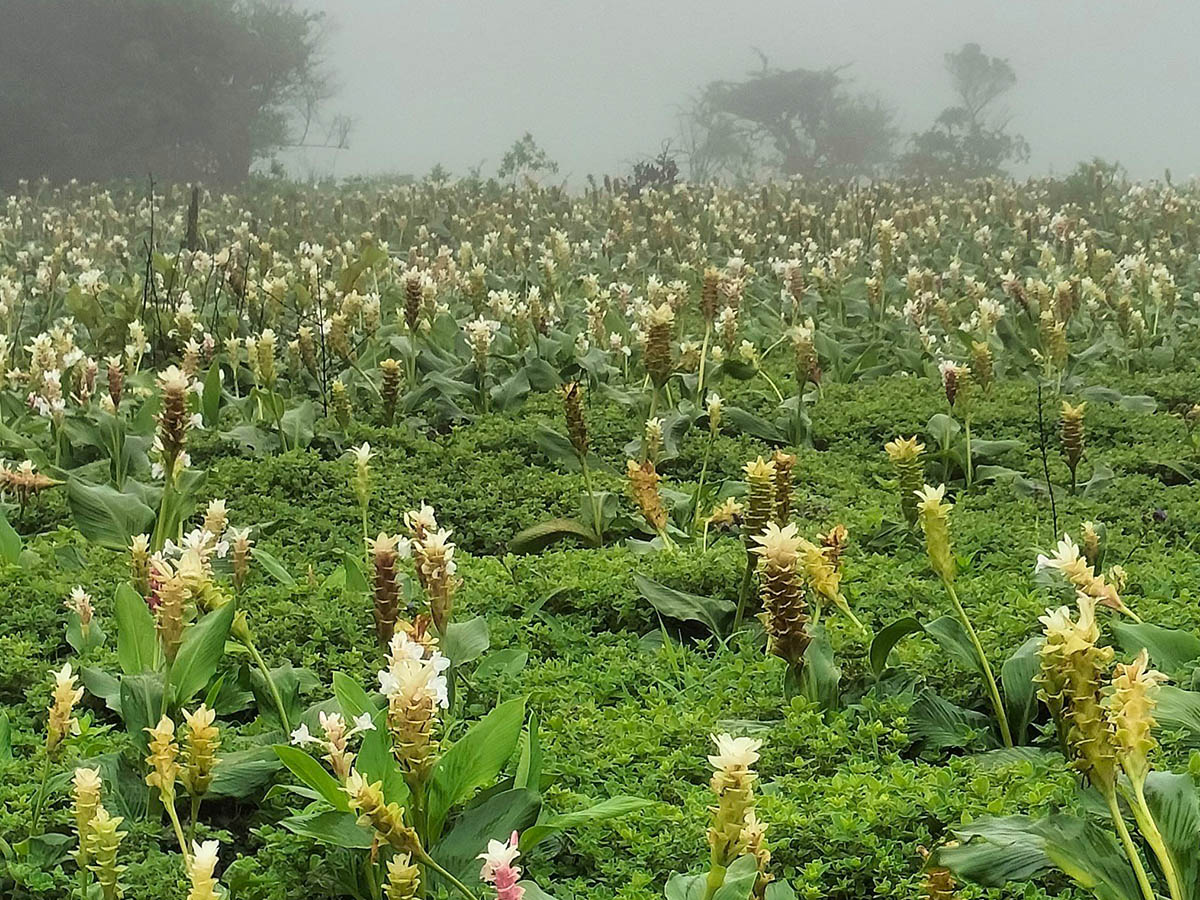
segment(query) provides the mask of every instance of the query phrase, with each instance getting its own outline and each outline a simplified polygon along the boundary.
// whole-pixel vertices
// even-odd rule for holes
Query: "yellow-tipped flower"
[[[897,438],[887,443],[884,448],[896,472],[903,514],[910,527],[917,523],[917,496],[924,483],[924,466],[921,458],[926,446],[914,436],[909,438]]]
[[[98,770],[79,766],[74,772],[72,790],[72,803],[78,841],[76,858],[80,868],[86,868],[90,861],[88,845],[92,831],[92,823],[100,808],[102,792],[102,780]]]
[[[420,894],[420,871],[418,867],[411,863],[411,856],[407,853],[397,853],[387,863],[387,882],[384,889],[385,900],[413,900]]]
[[[207,793],[211,785],[214,770],[219,762],[216,754],[220,746],[220,735],[215,723],[215,711],[202,704],[194,713],[182,712],[188,729],[184,739],[184,753],[185,765],[179,778],[191,796],[200,797]]]
[[[164,715],[156,726],[145,729],[150,735],[148,753],[145,763],[152,769],[146,777],[147,785],[157,788],[165,806],[173,803],[175,795],[175,783],[181,770],[178,762],[179,748],[175,740],[175,727],[172,720]]]
[[[374,455],[369,443],[365,442],[361,446],[353,448],[347,452],[353,456],[355,469],[352,484],[360,507],[366,508],[370,502],[371,486],[370,461]]]
[[[99,806],[90,824],[87,848],[88,855],[92,861],[90,868],[96,876],[103,900],[119,900],[123,893],[119,878],[126,867],[117,863],[119,847],[127,832],[119,830],[124,818],[110,816],[104,806]]]
[[[660,478],[652,461],[648,459],[639,464],[635,460],[627,459],[627,474],[631,496],[648,524],[660,535],[664,535],[667,523],[667,512],[659,492],[658,485]]]
[[[796,456],[776,450],[771,459],[775,467],[774,478],[774,502],[773,519],[781,526],[786,525],[791,515],[793,480],[792,472],[796,462]]]
[[[945,500],[945,484],[936,488],[926,485],[916,493],[918,518],[925,535],[927,552],[934,572],[947,584],[953,583],[956,573],[956,563],[951,548],[949,532],[949,513],[953,506]]]
[[[1095,572],[1091,563],[1082,555],[1079,546],[1065,533],[1058,544],[1052,556],[1038,555],[1034,571],[1053,569],[1060,571],[1077,589],[1086,593],[1102,605],[1135,619],[1136,617],[1121,598],[1117,585],[1108,582],[1104,576]],[[1123,574],[1123,570],[1119,570],[1118,575]]]
[[[710,785],[718,800],[718,805],[712,809],[713,817],[708,833],[714,867],[727,868],[745,849],[742,840],[747,817],[754,809],[753,783],[758,778],[752,767],[758,759],[761,740],[722,734],[711,736],[717,747],[717,754],[707,757],[714,770]]]
[[[79,724],[74,715],[74,708],[84,694],[83,687],[76,687],[77,677],[73,674],[70,663],[65,663],[62,669],[54,672],[54,683],[47,727],[47,753],[53,753],[65,737],[79,732]]]
[[[413,853],[419,851],[419,842],[415,831],[403,824],[404,809],[394,803],[386,804],[381,790],[382,782],[371,783],[356,770],[352,770],[346,780],[344,790],[348,796],[350,809],[360,814],[359,823],[373,828],[381,839],[398,852]]]
[[[747,548],[753,548],[753,536],[761,534],[773,517],[775,509],[774,482],[776,467],[774,461],[765,461],[761,456],[745,465],[744,469],[748,490],[744,528],[744,535]]]
[[[190,884],[187,900],[221,900],[217,891],[217,881],[214,874],[218,860],[219,842],[215,840],[202,842],[194,842],[191,856],[187,866],[187,872]]]
[[[1147,650],[1143,648],[1133,663],[1116,665],[1112,678],[1112,692],[1107,699],[1107,714],[1115,734],[1119,761],[1130,780],[1139,785],[1150,771],[1149,757],[1158,744],[1153,732],[1156,723],[1153,715],[1159,685],[1168,678],[1158,671],[1150,669]]]
[[[797,573],[801,542],[794,524],[781,528],[772,521],[762,533],[753,537],[759,546],[753,549],[759,556],[760,593],[765,611],[764,625],[768,635],[770,652],[794,666],[800,666],[810,641],[807,631],[808,617],[804,590]]]

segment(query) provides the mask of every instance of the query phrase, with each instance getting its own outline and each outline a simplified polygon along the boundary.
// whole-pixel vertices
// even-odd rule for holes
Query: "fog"
[[[1196,149],[1200,144],[1200,3],[988,2],[984,0],[928,0],[918,3],[799,0],[551,2],[547,0],[459,0],[444,4],[401,3],[396,0],[311,0],[332,19],[326,57],[341,86],[328,107],[356,120],[348,150],[306,152],[298,163],[312,174],[425,173],[437,162],[460,174],[481,163],[483,174],[493,174],[506,147],[528,130],[561,166],[560,178],[578,184],[587,173],[620,173],[675,134],[679,106],[709,80],[741,78],[759,66],[754,47],[781,69],[847,64],[857,87],[876,91],[893,107],[903,135],[928,127],[939,110],[953,102],[942,56],[971,40],[1011,63],[1019,82],[1002,100],[1011,115],[1010,129],[1025,136],[1032,152],[1015,174],[1062,172],[1092,155],[1121,161],[1135,177],[1160,177],[1168,167],[1177,179],[1197,173]]]

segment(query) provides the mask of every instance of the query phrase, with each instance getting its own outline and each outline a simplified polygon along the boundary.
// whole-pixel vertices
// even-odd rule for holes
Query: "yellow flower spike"
[[[1116,665],[1111,681],[1112,692],[1107,699],[1108,718],[1115,732],[1118,754],[1122,768],[1134,783],[1143,782],[1150,769],[1149,757],[1158,744],[1152,732],[1156,724],[1153,714],[1158,686],[1168,679],[1165,675],[1150,668],[1147,650],[1143,648],[1133,663]]]
[[[119,830],[124,818],[110,816],[104,807],[100,805],[91,823],[87,849],[88,854],[92,861],[90,868],[97,878],[103,900],[119,900],[123,893],[119,878],[126,867],[118,864],[117,857],[121,841],[127,836],[127,832]]]
[[[202,704],[194,713],[182,712],[189,731],[184,738],[184,755],[186,764],[180,775],[180,780],[191,795],[199,797],[207,793],[212,783],[214,769],[219,761],[216,754],[220,746],[219,731],[215,724],[215,711]]]
[[[76,858],[80,868],[87,868],[89,864],[88,844],[92,830],[92,823],[99,811],[102,792],[102,782],[99,770],[83,767],[75,768],[73,776],[72,797],[78,844]]]
[[[175,798],[175,783],[181,770],[178,762],[179,748],[175,740],[175,726],[172,720],[164,715],[156,726],[145,729],[150,735],[148,754],[145,761],[152,771],[145,778],[147,785],[157,788],[165,806],[169,806]]]
[[[922,457],[926,446],[914,436],[909,438],[897,438],[885,444],[884,449],[896,473],[903,515],[910,528],[917,523],[917,496],[924,482],[924,467]]]
[[[934,572],[947,584],[953,583],[956,573],[956,564],[951,548],[949,532],[949,512],[954,506],[944,500],[946,488],[944,484],[936,488],[926,485],[920,490],[916,492],[918,520],[925,534],[927,551]]]
[[[218,860],[219,842],[215,840],[202,842],[194,842],[192,854],[187,866],[187,872],[190,884],[187,900],[221,900],[217,891],[217,881],[214,874]]]
[[[411,863],[411,855],[407,853],[397,853],[387,863],[387,880],[384,890],[386,900],[413,900],[420,894],[420,872],[418,866]]]

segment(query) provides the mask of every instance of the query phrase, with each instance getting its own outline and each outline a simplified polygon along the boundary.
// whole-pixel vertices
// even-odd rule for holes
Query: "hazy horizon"
[[[1028,139],[1032,155],[1013,174],[1061,173],[1094,156],[1120,161],[1135,178],[1159,178],[1168,167],[1177,179],[1200,172],[1192,147],[1200,144],[1200,121],[1193,115],[1200,86],[1200,57],[1193,48],[1200,31],[1200,6],[1177,2],[1136,9],[1071,1],[1051,5],[938,1],[906,4],[752,0],[734,6],[709,2],[570,4],[538,0],[467,0],[420,10],[388,0],[297,0],[328,13],[332,27],[326,58],[341,87],[327,109],[356,119],[347,151],[305,151],[296,166],[320,174],[426,173],[439,162],[458,175],[477,165],[491,175],[506,148],[527,130],[560,166],[559,179],[578,183],[588,174],[619,174],[676,135],[678,108],[707,81],[741,78],[759,65],[756,48],[780,68],[846,65],[857,87],[875,91],[894,109],[903,138],[926,127],[952,99],[942,56],[969,41],[1011,62],[1019,82],[1004,99],[1013,130]]]

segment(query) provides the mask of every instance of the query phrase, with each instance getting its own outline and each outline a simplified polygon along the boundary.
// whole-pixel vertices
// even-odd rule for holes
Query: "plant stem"
[[[711,336],[712,326],[711,322],[706,321],[698,372],[696,393],[697,397],[696,401],[698,406],[704,403],[704,381],[706,362]]]
[[[586,491],[592,508],[595,532],[598,545],[603,543],[603,533],[601,508],[597,500],[592,484],[590,471],[587,463],[586,454],[579,454],[582,475]]]
[[[1131,779],[1134,796],[1130,806],[1142,836],[1150,846],[1159,862],[1172,900],[1183,900],[1187,896],[1183,891],[1175,862],[1164,840],[1146,800],[1144,790],[1145,778]]]
[[[970,415],[965,416],[965,433],[966,486],[970,487],[972,483],[972,459],[971,436],[971,424]]]
[[[743,620],[745,610],[752,584],[755,564],[754,556],[748,548],[746,554],[746,565],[739,592],[739,597],[732,630],[735,634],[739,629]]]
[[[38,828],[44,803],[47,783],[51,762],[49,753],[47,753],[43,766],[38,792],[36,795],[31,817],[30,834],[31,837],[38,834]]]
[[[1110,786],[1103,792],[1116,830],[1128,858],[1133,868],[1145,900],[1158,900],[1129,831],[1123,819],[1116,796],[1115,788]]]
[[[706,880],[705,892],[703,896],[703,900],[711,900],[715,894],[724,883],[727,869],[714,861],[711,867]]]
[[[692,525],[693,531],[698,521],[701,502],[706,474],[714,437],[714,432],[710,429],[708,442],[706,444],[703,458],[702,467],[696,493],[696,498],[693,516]]]
[[[262,673],[285,732],[290,733],[290,725],[281,696],[275,684],[265,661],[252,640],[245,640],[244,644]]]
[[[178,841],[186,865],[190,865],[190,855],[184,835],[181,823],[175,808],[174,795],[170,797],[163,797],[165,809],[170,819]]]
[[[943,581],[959,617],[967,632],[982,668],[990,698],[999,726],[1004,745],[1010,748],[1014,746],[1008,720],[997,684],[977,634],[958,597],[952,582]]]
[[[190,844],[194,841],[199,811],[202,800],[202,797],[198,795],[192,795],[190,799],[190,816],[188,832],[188,840]]]
[[[414,855],[420,862],[436,872],[468,900],[475,900],[474,895],[456,878],[441,866],[422,848],[418,847]]]

